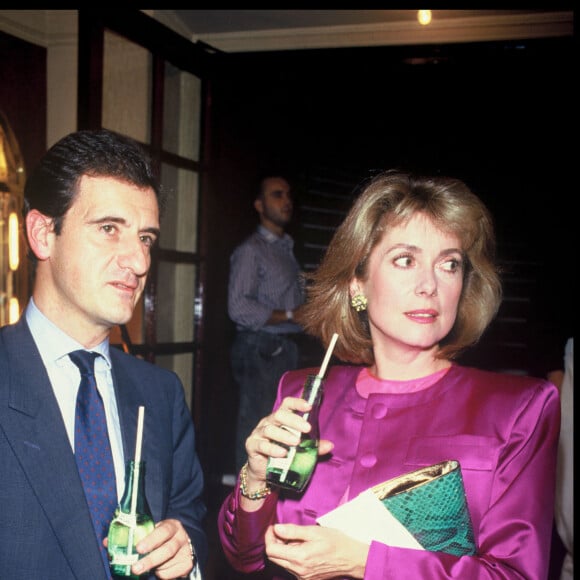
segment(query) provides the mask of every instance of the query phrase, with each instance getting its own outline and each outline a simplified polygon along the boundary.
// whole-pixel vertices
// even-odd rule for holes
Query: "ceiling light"
[[[432,15],[431,10],[418,10],[417,17],[419,23],[424,26],[430,24],[432,17]]]

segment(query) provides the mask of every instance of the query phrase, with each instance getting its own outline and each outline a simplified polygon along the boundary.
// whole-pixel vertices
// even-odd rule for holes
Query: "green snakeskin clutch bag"
[[[388,509],[410,532],[424,549],[449,553],[458,556],[476,554],[473,529],[466,498],[460,464],[456,461],[447,461],[417,470],[389,480],[372,488],[375,494]]]

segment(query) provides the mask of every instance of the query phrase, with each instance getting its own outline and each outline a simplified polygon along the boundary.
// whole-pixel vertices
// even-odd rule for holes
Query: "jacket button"
[[[387,406],[381,403],[378,403],[373,406],[372,411],[372,415],[374,419],[380,419],[384,418],[387,414],[388,411]]]
[[[374,466],[377,462],[377,458],[375,454],[371,453],[367,453],[367,454],[362,455],[360,459],[360,463],[363,467],[368,468],[370,468]]]

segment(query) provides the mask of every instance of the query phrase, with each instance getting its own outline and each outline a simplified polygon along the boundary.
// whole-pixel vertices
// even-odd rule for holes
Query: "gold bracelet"
[[[263,499],[268,496],[271,492],[270,486],[266,483],[265,487],[254,492],[248,494],[247,485],[247,473],[248,463],[246,462],[242,468],[240,474],[240,489],[241,495],[251,500],[258,500]]]

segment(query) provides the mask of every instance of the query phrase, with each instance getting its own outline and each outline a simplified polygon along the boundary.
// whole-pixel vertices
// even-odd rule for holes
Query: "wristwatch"
[[[289,309],[287,310],[286,311],[286,317],[288,321],[292,321],[293,319],[293,311]]]

